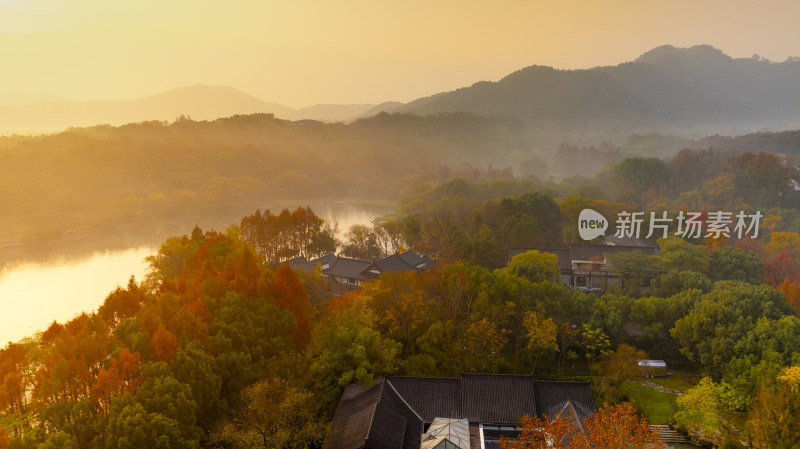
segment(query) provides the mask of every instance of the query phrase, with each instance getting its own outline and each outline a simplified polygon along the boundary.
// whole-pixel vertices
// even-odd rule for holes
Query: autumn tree
[[[539,282],[544,281],[557,282],[561,274],[557,264],[559,258],[554,254],[544,253],[536,250],[531,250],[523,253],[515,255],[507,265],[509,271],[518,276],[523,277],[533,282]]]
[[[657,432],[651,430],[646,419],[637,413],[631,403],[623,402],[612,405],[607,405],[584,419],[581,426],[577,415],[572,411],[565,409],[552,418],[545,415],[538,417],[525,416],[520,419],[521,429],[519,438],[515,440],[502,440],[500,444],[502,449],[553,448],[578,449],[666,449],[666,444]]]
[[[294,314],[295,321],[297,326],[294,335],[295,346],[299,349],[304,348],[307,342],[311,327],[311,307],[308,296],[294,272],[289,266],[288,262],[284,262],[277,270],[274,278],[277,291],[275,299],[278,305]]]
[[[747,427],[753,447],[759,449],[800,448],[800,441],[797,437],[800,433],[800,367],[794,366],[784,368],[776,378],[766,381],[759,391],[748,416]]]
[[[710,377],[703,377],[696,386],[692,388],[684,395],[677,398],[677,410],[674,417],[678,425],[684,427],[690,432],[702,435],[705,440],[711,441],[719,447],[733,438],[734,427],[727,417],[730,411],[727,403],[724,399],[726,387],[716,383]]]
[[[177,351],[178,345],[176,340],[172,333],[167,330],[161,322],[159,325],[151,340],[152,349],[156,359],[166,362],[169,362],[173,358]]]
[[[800,273],[790,250],[786,249],[781,251],[776,255],[765,260],[764,259],[763,282],[775,288],[779,288],[784,282],[794,280]]]
[[[617,404],[609,405],[607,404],[593,415],[585,419],[583,423],[585,428],[588,442],[593,449],[666,449],[666,444],[657,432],[651,429],[646,419],[637,413],[632,404],[628,402],[622,402]]]
[[[615,399],[620,386],[623,382],[632,378],[638,375],[638,361],[644,359],[648,358],[646,353],[632,346],[625,344],[620,344],[614,352],[604,357],[591,368],[600,375],[604,381],[602,384],[604,390],[603,393],[607,399],[611,400]]]
[[[120,352],[117,357],[113,359],[110,366],[106,369],[101,370],[97,377],[96,381],[92,388],[92,395],[98,402],[104,413],[108,413],[108,407],[112,399],[117,396],[127,393],[131,394],[135,393],[144,380],[142,373],[140,371],[140,357],[139,353],[131,353],[127,348],[123,348]]]
[[[518,437],[513,439],[500,439],[500,449],[572,449],[589,448],[585,436],[581,432],[573,416],[566,413],[561,413],[552,418],[546,415],[540,416],[523,415],[520,419],[521,429]]]
[[[555,322],[550,318],[546,318],[532,311],[527,311],[523,320],[523,325],[527,331],[527,348],[530,352],[532,361],[532,366],[531,370],[535,373],[536,363],[540,355],[549,352],[554,352],[558,350],[557,338],[558,328]]]

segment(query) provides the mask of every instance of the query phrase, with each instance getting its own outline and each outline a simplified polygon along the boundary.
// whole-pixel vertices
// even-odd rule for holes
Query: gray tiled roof
[[[309,262],[315,265],[320,264],[324,267],[323,268],[327,265],[329,266],[334,264],[339,257],[333,254],[332,254],[328,254],[312,260]]]
[[[365,268],[369,266],[371,262],[353,259],[338,257],[334,263],[328,268],[323,271],[330,276],[336,276],[362,280],[366,280],[375,278],[363,272]]]
[[[530,376],[514,375],[462,374],[461,379],[461,399],[462,413],[471,422],[503,424],[516,424],[523,415],[535,415],[537,410],[534,392],[534,383]]]
[[[581,420],[595,411],[589,383],[536,381],[529,375],[462,374],[459,379],[407,377],[394,377],[378,380],[372,389],[366,389],[362,383],[352,384],[345,389],[334,417],[324,449],[416,449],[420,447],[423,424],[432,422],[436,417],[451,418],[466,418],[472,423],[515,425],[523,414],[546,414],[553,416],[566,409],[573,411]]]
[[[406,262],[405,258],[401,257],[398,253],[396,253],[374,262],[374,264],[379,268],[381,272],[393,272],[415,270],[414,266]]]
[[[409,404],[426,422],[430,423],[437,417],[461,418],[460,396],[461,380],[450,378],[390,377],[389,381]]]
[[[419,449],[424,428],[424,422],[385,379],[378,379],[372,388],[367,389],[361,381],[346,387],[335,413],[328,435],[323,446],[324,449],[358,449],[366,446],[372,449]]]
[[[558,382],[534,381],[534,390],[539,414],[546,414],[552,417],[558,410],[564,406],[567,401],[571,401],[579,415],[581,419],[594,412],[594,406],[592,394],[588,384],[575,382]]]

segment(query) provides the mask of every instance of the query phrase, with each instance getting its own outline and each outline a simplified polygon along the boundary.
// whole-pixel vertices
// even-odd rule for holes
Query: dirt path
[[[651,388],[664,393],[672,394],[676,396],[683,396],[684,393],[678,390],[667,388],[653,382],[637,380],[628,380],[631,382],[639,384],[646,387]]]

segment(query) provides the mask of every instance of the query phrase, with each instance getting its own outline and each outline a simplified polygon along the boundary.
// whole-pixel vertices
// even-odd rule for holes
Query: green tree
[[[750,284],[725,281],[716,283],[713,290],[696,303],[686,316],[676,321],[675,326],[670,332],[678,342],[682,352],[687,358],[700,364],[704,372],[717,378],[721,376],[725,367],[736,354],[735,350],[737,343],[746,337],[748,333],[756,327],[758,316],[773,320],[791,314],[791,309],[786,303],[782,294],[768,286],[755,286]]]
[[[321,446],[327,430],[327,425],[317,417],[316,410],[319,405],[311,392],[294,386],[285,379],[265,379],[249,386],[242,391],[242,406],[230,420],[218,426],[211,436],[211,440],[226,447],[247,449],[257,447],[283,449],[295,449]]]
[[[223,400],[221,396],[221,376],[217,374],[214,358],[203,350],[199,344],[191,342],[179,351],[170,363],[170,370],[175,379],[191,388],[193,398],[197,406],[195,414],[197,418],[197,425],[207,430],[225,411]]]
[[[672,270],[654,278],[651,282],[651,288],[650,293],[654,296],[662,298],[666,298],[677,294],[685,290],[696,289],[708,294],[712,287],[712,283],[710,279],[701,273],[693,271],[684,271]]]
[[[507,265],[509,271],[517,276],[523,277],[533,282],[541,282],[546,280],[552,282],[558,282],[561,273],[557,265],[558,257],[554,254],[546,253],[542,253],[536,250],[531,250],[523,253],[515,255]]]
[[[376,260],[385,256],[381,247],[378,241],[378,236],[371,226],[360,224],[353,224],[345,235],[345,241],[341,253],[346,256],[357,259]]]
[[[744,251],[738,248],[730,247],[724,247],[710,251],[710,266],[714,268],[708,272],[711,281],[727,280],[747,282],[753,284],[761,284],[763,264],[759,257],[753,253]]]
[[[710,263],[710,258],[705,247],[690,243],[678,237],[671,236],[665,239],[658,239],[658,243],[662,258],[663,266],[666,271],[693,271],[708,275]]]
[[[363,381],[370,386],[375,378],[396,372],[399,366],[402,345],[381,335],[374,327],[374,315],[362,301],[356,301],[340,307],[330,307],[327,313],[313,329],[307,352],[310,363],[310,370],[315,380],[316,388],[321,392],[320,399],[328,408],[335,404],[342,388],[357,381]]]
[[[179,421],[159,413],[148,412],[144,407],[131,396],[127,394],[114,399],[111,404],[107,427],[104,433],[105,449],[136,449],[141,448],[166,449],[193,449],[198,447],[199,439],[197,435],[183,435]]]
[[[730,412],[723,398],[725,387],[715,383],[710,377],[703,377],[697,385],[686,392],[686,394],[677,398],[677,410],[674,416],[676,423],[689,431],[701,434],[705,440],[713,442],[717,448],[728,442],[733,441],[736,429],[726,417]]]

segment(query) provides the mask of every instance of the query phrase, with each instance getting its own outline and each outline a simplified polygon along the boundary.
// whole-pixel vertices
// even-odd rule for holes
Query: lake
[[[0,348],[10,341],[15,342],[36,332],[45,330],[54,320],[64,323],[82,312],[96,311],[108,294],[118,286],[126,286],[131,275],[135,276],[138,282],[144,278],[147,266],[144,259],[155,251],[156,247],[149,245],[115,251],[104,251],[78,258],[69,256],[48,258],[44,261],[31,261],[5,264],[0,270]],[[337,237],[341,239],[352,224],[368,224],[378,217],[392,212],[393,208],[382,206],[365,206],[341,201],[312,206],[316,213],[326,220],[335,220],[338,224]],[[186,229],[185,234],[192,230]]]

